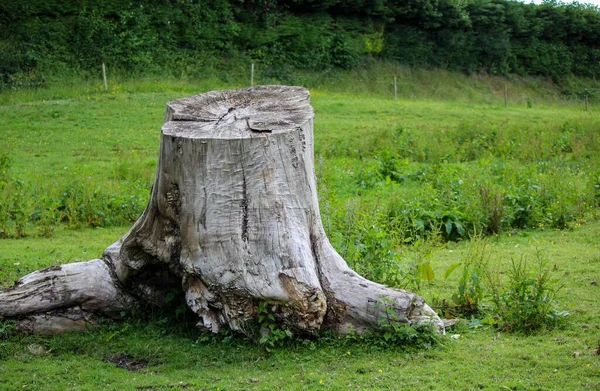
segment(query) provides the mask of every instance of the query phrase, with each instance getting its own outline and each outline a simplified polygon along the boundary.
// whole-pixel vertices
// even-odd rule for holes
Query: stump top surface
[[[163,134],[176,137],[197,138],[247,138],[258,137],[273,133],[283,133],[297,128],[314,118],[314,113],[310,103],[310,96],[309,91],[301,87],[279,86],[258,86],[251,88],[232,90],[213,91],[177,100],[167,103],[167,111]]]

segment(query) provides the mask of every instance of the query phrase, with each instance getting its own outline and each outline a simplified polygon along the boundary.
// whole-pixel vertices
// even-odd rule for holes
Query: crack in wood
[[[242,231],[241,236],[243,241],[247,243],[248,241],[248,202],[247,187],[247,183],[244,169],[242,164],[242,200],[241,204],[242,208]]]
[[[230,107],[228,110],[228,111],[218,118],[214,126],[216,128],[227,115],[236,110],[236,108],[234,107]]]

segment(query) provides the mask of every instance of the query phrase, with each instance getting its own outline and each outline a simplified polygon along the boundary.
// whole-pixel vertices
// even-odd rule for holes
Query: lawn
[[[506,332],[494,323],[490,288],[482,298],[485,312],[461,321],[442,338],[440,346],[415,348],[383,347],[372,341],[331,338],[294,341],[270,351],[240,337],[208,338],[182,320],[155,313],[148,319],[136,315],[123,323],[108,321],[88,333],[52,337],[24,336],[12,331],[10,321],[0,321],[0,389],[96,389],[119,390],[204,389],[209,390],[274,389],[506,389],[517,390],[600,389],[600,242],[600,119],[592,105],[589,112],[571,102],[534,96],[532,105],[525,99],[505,107],[494,91],[454,100],[405,96],[396,101],[382,94],[322,88],[310,91],[315,112],[315,160],[324,225],[334,245],[356,270],[374,280],[421,293],[429,303],[449,302],[458,289],[461,268],[444,279],[445,272],[459,262],[463,268],[476,251],[482,251],[493,274],[506,279],[511,260],[533,264],[540,258],[558,291],[555,306],[569,314],[559,326],[529,334]],[[213,82],[166,81],[115,84],[108,94],[93,86],[1,94],[0,104],[0,286],[7,287],[20,276],[45,266],[98,258],[105,248],[125,233],[147,202],[158,154],[159,133],[166,101],[211,89],[229,87]]]

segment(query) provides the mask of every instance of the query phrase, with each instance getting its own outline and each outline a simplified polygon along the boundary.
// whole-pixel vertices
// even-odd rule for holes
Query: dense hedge
[[[548,1],[538,5],[509,0],[249,0],[197,0],[139,1],[102,0],[96,1],[53,0],[29,2],[18,0],[4,0],[0,6],[0,83],[6,87],[43,83],[46,78],[90,71],[103,61],[123,72],[197,75],[201,70],[233,68],[252,59],[276,75],[292,69],[320,70],[335,67],[354,67],[371,58],[394,60],[408,65],[433,66],[462,71],[495,74],[517,73],[546,76],[558,80],[570,74],[588,77],[600,77],[600,11],[596,6]]]

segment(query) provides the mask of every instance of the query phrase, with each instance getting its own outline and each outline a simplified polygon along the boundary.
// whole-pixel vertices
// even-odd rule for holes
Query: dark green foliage
[[[257,308],[258,316],[258,322],[260,338],[258,339],[258,343],[262,345],[267,349],[283,346],[287,342],[291,339],[293,335],[291,331],[281,327],[278,323],[274,313],[270,309],[269,303],[260,303]]]
[[[258,61],[266,75],[281,80],[293,69],[317,70],[354,67],[374,57],[397,61],[408,65],[429,66],[488,74],[514,73],[546,76],[560,82],[570,74],[596,78],[600,73],[600,13],[596,7],[577,3],[569,4],[547,2],[537,5],[508,0],[414,0],[399,2],[388,0],[368,1],[364,0],[319,2],[310,0],[233,2],[228,0],[160,1],[48,1],[43,3],[8,0],[0,8],[0,86],[15,88],[44,86],[51,78],[98,75],[101,62],[108,63],[112,72],[127,74],[167,74],[193,76],[212,71],[238,72],[242,63],[245,68],[250,61]]]

